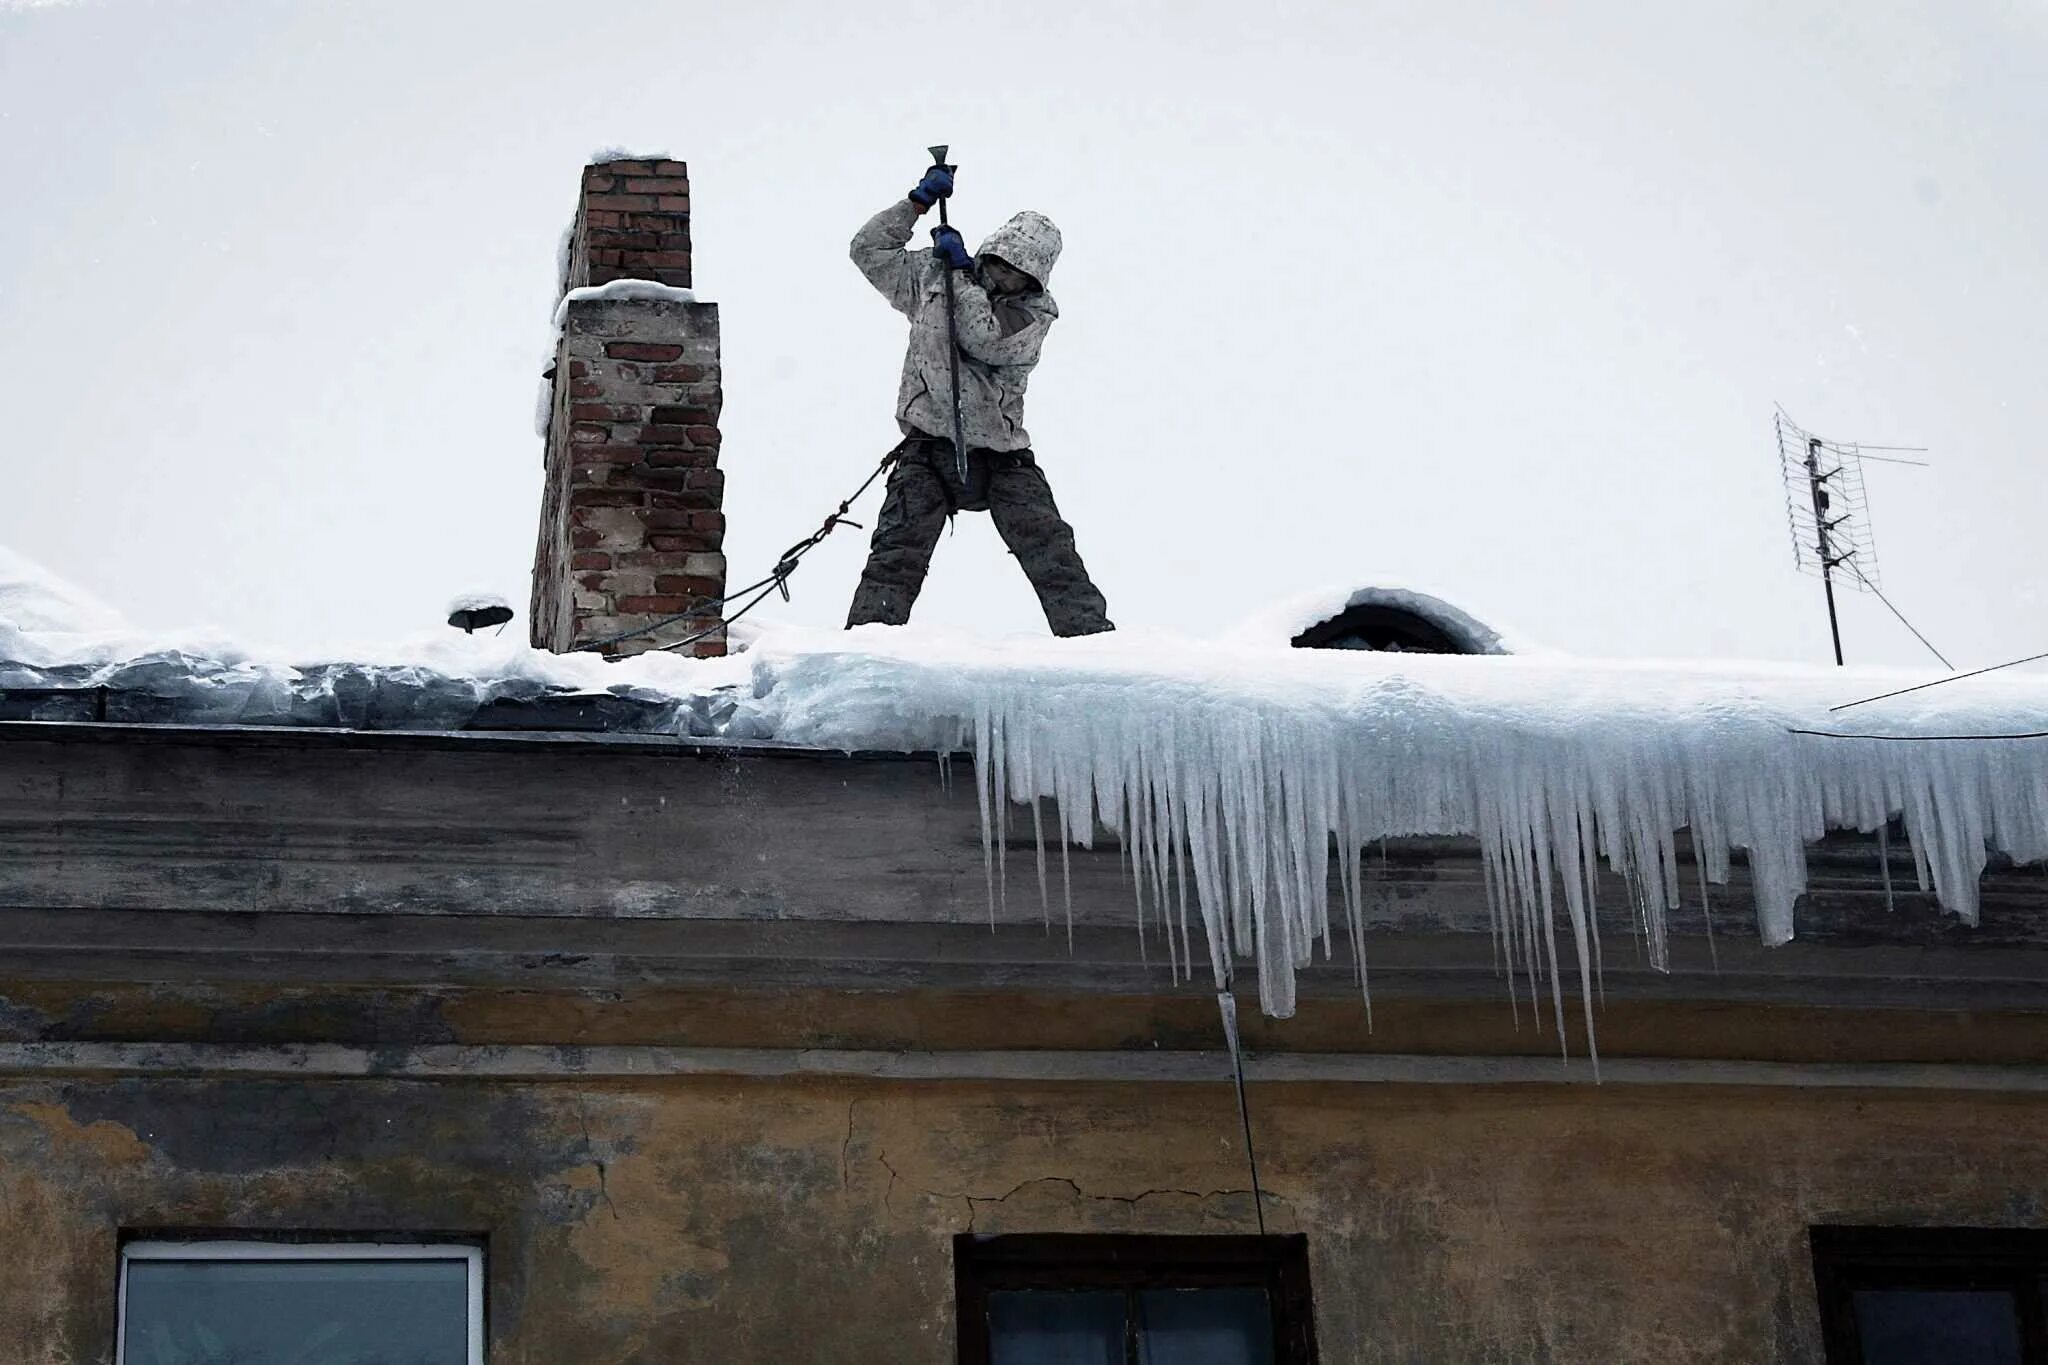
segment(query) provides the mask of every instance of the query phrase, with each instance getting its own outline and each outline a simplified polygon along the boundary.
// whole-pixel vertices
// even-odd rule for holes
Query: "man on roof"
[[[1058,308],[1045,286],[1062,246],[1059,230],[1041,213],[1023,211],[995,230],[971,257],[956,229],[937,227],[931,250],[907,250],[918,218],[953,191],[953,175],[947,167],[933,166],[908,196],[875,215],[855,234],[850,253],[859,270],[911,324],[896,413],[903,436],[847,625],[907,622],[940,534],[953,513],[985,510],[1032,585],[1055,636],[1089,635],[1114,628],[1034,456],[1022,419],[1026,385]],[[967,457],[964,481],[952,442],[952,364],[959,365],[961,419]],[[949,334],[945,285],[953,279],[959,346],[955,358]]]

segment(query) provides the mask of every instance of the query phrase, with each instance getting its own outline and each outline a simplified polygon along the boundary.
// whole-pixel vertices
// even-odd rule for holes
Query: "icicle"
[[[1334,952],[1333,931],[1349,936],[1357,984],[1369,1012],[1366,849],[1382,844],[1375,894],[1387,895],[1386,840],[1424,834],[1476,837],[1495,968],[1503,977],[1517,1029],[1526,988],[1537,1028],[1565,1030],[1559,933],[1569,932],[1590,1049],[1604,966],[1599,889],[1610,872],[1626,886],[1625,916],[1644,963],[1670,969],[1670,917],[1687,895],[1677,837],[1685,830],[1713,969],[1719,971],[1712,885],[1728,881],[1735,849],[1745,851],[1763,942],[1785,942],[1807,880],[1804,848],[1833,828],[1876,829],[1886,905],[1894,905],[1887,820],[1897,813],[1920,885],[1972,923],[1988,848],[2031,862],[2048,854],[2048,745],[1914,745],[1795,736],[1747,711],[1748,700],[1697,715],[1644,702],[1642,717],[1617,702],[1595,720],[1525,721],[1509,706],[1461,710],[1400,674],[1372,675],[1370,696],[1214,695],[1165,679],[1134,689],[1117,677],[1076,676],[958,683],[951,720],[974,759],[991,925],[1004,917],[1009,804],[1030,802],[1042,917],[1051,931],[1045,838],[1058,837],[1068,943],[1075,941],[1070,847],[1092,847],[1098,827],[1113,834],[1129,877],[1143,952],[1159,929],[1174,979],[1194,969],[1198,927],[1219,982],[1239,958],[1255,959],[1261,1007],[1277,1015],[1294,1009],[1298,970]]]

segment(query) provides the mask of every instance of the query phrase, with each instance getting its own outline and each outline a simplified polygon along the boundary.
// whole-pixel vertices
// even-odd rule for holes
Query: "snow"
[[[414,728],[457,726],[481,703],[565,690],[630,701],[643,729],[849,750],[972,752],[992,907],[1006,887],[1009,823],[1028,817],[1038,832],[1037,886],[1047,888],[1046,849],[1091,844],[1104,826],[1130,851],[1145,934],[1160,932],[1175,969],[1229,980],[1236,959],[1256,964],[1261,1007],[1278,1016],[1295,1009],[1297,971],[1347,935],[1366,990],[1360,851],[1385,838],[1470,835],[1480,843],[1511,990],[1545,993],[1561,1034],[1567,988],[1589,1013],[1599,967],[1592,933],[1594,868],[1603,861],[1625,876],[1652,961],[1668,965],[1666,914],[1679,900],[1676,830],[1689,829],[1708,881],[1726,881],[1734,850],[1747,850],[1759,937],[1776,945],[1794,936],[1794,904],[1806,885],[1805,846],[1831,829],[1874,830],[1901,816],[1926,889],[1971,924],[1988,849],[2025,864],[2048,858],[2048,740],[1934,740],[2048,730],[2048,678],[2013,670],[1832,714],[1830,706],[1927,680],[1915,672],[1744,663],[1601,661],[1554,655],[1444,656],[1296,650],[1240,632],[1210,640],[1133,629],[1087,639],[977,638],[914,628],[833,631],[761,626],[744,655],[709,661],[653,653],[614,663],[592,654],[547,655],[511,638],[446,631],[308,661],[124,630],[72,631],[82,619],[60,593],[27,624],[0,625],[0,688],[100,686],[144,690],[189,721]],[[1334,898],[1326,874],[1331,843],[1345,852]]]
[[[696,296],[693,290],[652,281],[635,279],[619,279],[600,285],[583,287],[567,291],[558,304],[552,322],[558,338],[565,323],[569,305],[576,302],[602,300],[645,300],[680,303],[696,302]]]
[[[475,611],[493,608],[511,609],[509,599],[501,593],[484,591],[460,594],[451,599],[445,612],[449,616],[465,611]]]
[[[86,633],[120,629],[125,623],[120,613],[81,588],[65,580],[37,562],[0,545],[0,631]]]
[[[610,146],[597,149],[590,154],[587,164],[607,164],[619,161],[650,161],[675,160],[667,150],[651,150],[633,151],[621,146]]]

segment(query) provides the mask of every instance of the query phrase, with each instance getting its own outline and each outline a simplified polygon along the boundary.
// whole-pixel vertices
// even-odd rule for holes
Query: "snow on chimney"
[[[725,650],[719,607],[697,605],[725,592],[723,473],[717,467],[722,396],[717,306],[690,299],[689,195],[686,164],[668,160],[600,161],[586,166],[566,258],[545,450],[545,484],[534,568],[530,623],[532,644],[558,653],[595,645],[611,656],[636,653],[710,630],[685,652],[716,656]],[[600,643],[684,612],[685,618],[632,638]]]

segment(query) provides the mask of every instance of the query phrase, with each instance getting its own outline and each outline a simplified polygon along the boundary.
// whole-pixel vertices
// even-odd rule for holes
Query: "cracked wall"
[[[83,1078],[0,1084],[0,1235],[24,1254],[0,1283],[0,1359],[27,1365],[109,1361],[119,1230],[328,1228],[486,1237],[493,1365],[625,1365],[629,1362],[950,1361],[952,1349],[951,1235],[961,1231],[1245,1232],[1255,1225],[1230,1087],[852,1081],[449,1082]],[[1804,1230],[1814,1221],[2041,1225],[2048,1220],[2048,1098],[1869,1092],[1267,1085],[1252,1091],[1269,1227],[1308,1234],[1323,1356],[1331,1362],[1792,1362],[1819,1358]]]

